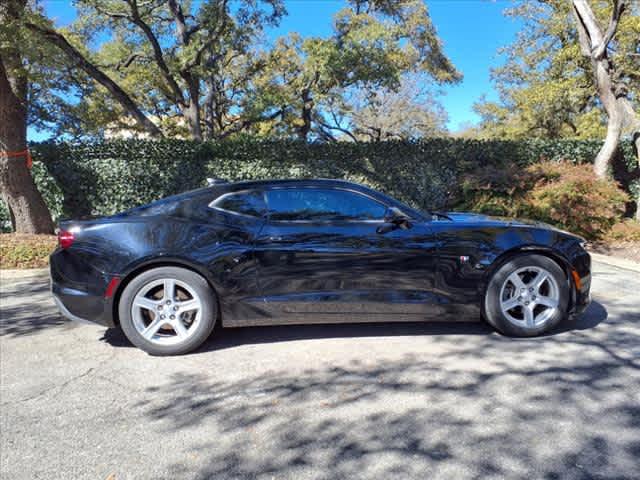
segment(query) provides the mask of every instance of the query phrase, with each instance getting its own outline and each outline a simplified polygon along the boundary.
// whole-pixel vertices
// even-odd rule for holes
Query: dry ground
[[[640,446],[640,274],[595,263],[592,305],[584,316],[544,338],[516,340],[499,336],[483,324],[394,324],[253,328],[219,331],[194,355],[156,359],[132,347],[118,330],[69,323],[57,314],[49,297],[46,274],[1,279],[2,324],[0,329],[1,479],[115,479],[356,479],[360,478],[473,479],[638,479]]]

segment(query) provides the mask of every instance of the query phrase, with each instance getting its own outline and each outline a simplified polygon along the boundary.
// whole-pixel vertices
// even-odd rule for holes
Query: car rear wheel
[[[568,283],[561,267],[550,258],[540,255],[531,254],[518,256],[508,261],[497,270],[491,279],[486,292],[484,310],[487,321],[500,332],[511,336],[526,337],[540,335],[553,329],[566,315],[570,292]]]
[[[204,278],[192,271],[176,267],[160,267],[142,273],[136,277],[126,286],[119,303],[119,317],[121,326],[128,339],[138,347],[153,355],[173,355],[186,353],[198,347],[207,339],[214,327],[217,313],[217,304],[215,294]]]

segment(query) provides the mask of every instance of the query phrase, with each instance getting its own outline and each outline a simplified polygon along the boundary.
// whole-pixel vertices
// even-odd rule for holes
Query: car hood
[[[484,226],[521,227],[526,227],[526,226],[550,230],[562,233],[580,240],[584,240],[582,237],[560,229],[551,225],[540,221],[525,219],[517,219],[505,217],[487,215],[478,213],[466,212],[446,212],[446,214],[454,223],[475,224]]]
[[[525,219],[516,219],[507,217],[495,216],[470,212],[457,212],[446,212],[446,215],[453,221],[457,223],[474,223],[485,224],[489,223],[493,224],[510,225],[526,225],[550,228],[555,228],[552,226],[542,222]]]

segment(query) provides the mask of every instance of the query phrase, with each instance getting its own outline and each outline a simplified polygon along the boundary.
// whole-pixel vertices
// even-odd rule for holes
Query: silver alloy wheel
[[[202,316],[202,303],[200,298],[193,288],[181,281],[171,278],[165,278],[152,281],[140,288],[133,299],[131,311],[134,328],[148,341],[160,345],[165,345],[181,343],[192,336],[196,331]]]
[[[510,322],[519,327],[534,328],[541,326],[551,318],[558,310],[560,301],[560,290],[556,281],[552,274],[543,268],[536,266],[521,267],[509,275],[502,285],[500,293],[500,305],[502,313]]]

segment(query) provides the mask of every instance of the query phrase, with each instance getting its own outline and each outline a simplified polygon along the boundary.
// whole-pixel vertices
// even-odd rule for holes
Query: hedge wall
[[[59,143],[43,143],[30,145],[34,159],[33,175],[55,219],[60,218],[110,214],[166,196],[204,185],[206,177],[222,177],[230,180],[268,178],[300,178],[311,177],[342,178],[364,183],[388,193],[415,206],[441,209],[450,207],[461,174],[478,167],[511,163],[525,165],[540,160],[570,160],[576,163],[591,162],[601,145],[601,141],[553,140],[504,141],[439,138],[413,142],[351,143],[308,144],[296,141],[239,139],[220,143],[198,143],[189,141],[167,140],[154,141],[124,140],[77,144]],[[630,141],[623,146],[625,160],[630,166],[634,160]],[[6,226],[6,208],[1,208],[0,221]]]

